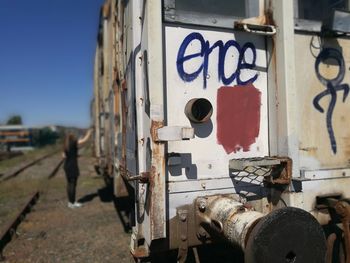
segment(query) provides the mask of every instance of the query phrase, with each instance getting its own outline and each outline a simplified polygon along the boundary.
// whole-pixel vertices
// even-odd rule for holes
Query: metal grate
[[[255,185],[263,185],[264,180],[265,178],[273,176],[276,171],[281,171],[283,167],[282,163],[286,161],[286,160],[282,158],[266,157],[260,157],[256,158],[249,158],[233,159],[229,161],[229,166],[230,172],[232,177],[237,181],[243,182]],[[276,169],[276,167],[281,167],[281,169]]]

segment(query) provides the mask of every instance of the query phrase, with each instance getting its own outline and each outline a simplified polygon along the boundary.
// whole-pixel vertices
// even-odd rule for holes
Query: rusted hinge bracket
[[[185,262],[187,257],[188,249],[188,210],[185,208],[179,208],[178,210],[177,208],[178,226],[179,243],[178,258],[178,262],[181,263]]]

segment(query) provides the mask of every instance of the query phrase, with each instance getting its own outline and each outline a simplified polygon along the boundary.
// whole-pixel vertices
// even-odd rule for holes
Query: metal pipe
[[[204,225],[208,226],[215,231],[220,234],[232,244],[238,244],[243,249],[244,249],[249,234],[259,219],[263,217],[262,213],[250,210],[245,208],[243,204],[231,198],[227,197],[221,197],[219,196],[210,202],[208,209],[204,209],[203,200],[202,198],[197,201],[200,211],[204,211],[204,215],[201,215],[201,219]]]
[[[198,123],[203,123],[209,120],[213,112],[213,108],[211,104],[207,99],[203,98],[194,98],[187,102],[186,106],[185,107],[185,113],[188,119],[193,122]]]
[[[224,238],[233,245],[239,245],[245,253],[245,263],[264,263],[299,262],[300,259],[304,262],[317,263],[325,261],[326,242],[323,230],[315,218],[307,212],[301,209],[293,207],[286,207],[274,210],[266,215],[248,208],[240,202],[236,200],[231,196],[216,195],[198,198],[196,201],[196,212],[199,225],[207,231],[213,237],[219,235]],[[313,244],[313,246],[305,246],[305,244]]]

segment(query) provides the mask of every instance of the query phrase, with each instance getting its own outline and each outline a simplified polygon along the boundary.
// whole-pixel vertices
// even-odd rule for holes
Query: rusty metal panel
[[[296,72],[296,84],[298,95],[298,102],[300,111],[298,120],[300,128],[300,133],[299,138],[300,166],[302,170],[311,170],[329,168],[341,168],[349,166],[350,156],[350,130],[348,124],[350,121],[350,104],[347,95],[349,91],[350,75],[348,69],[350,65],[350,42],[345,38],[322,39],[315,35],[311,35],[295,34],[295,49],[299,51],[295,54]]]

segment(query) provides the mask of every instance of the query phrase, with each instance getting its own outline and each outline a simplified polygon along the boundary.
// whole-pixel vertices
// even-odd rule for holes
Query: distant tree
[[[22,117],[19,115],[12,115],[14,116],[10,116],[7,122],[7,125],[22,125]]]
[[[32,138],[33,144],[37,147],[42,147],[46,145],[53,144],[55,144],[57,139],[59,138],[59,134],[58,133],[51,130],[50,128],[46,127],[41,129],[32,131]]]

